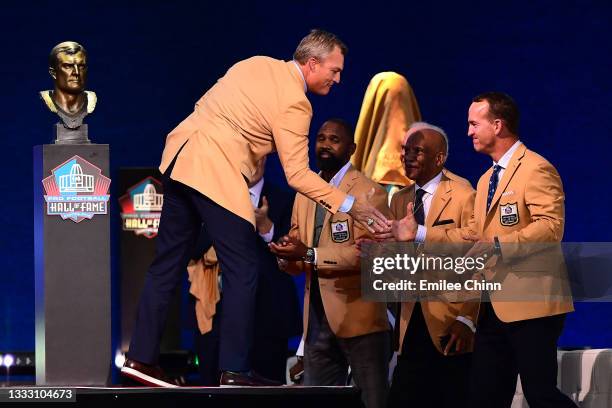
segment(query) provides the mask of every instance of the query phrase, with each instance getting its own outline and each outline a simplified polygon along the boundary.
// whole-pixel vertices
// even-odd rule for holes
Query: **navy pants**
[[[191,256],[203,226],[216,250],[222,272],[223,297],[222,302],[223,314],[220,324],[220,335],[223,341],[220,345],[219,358],[219,369],[226,371],[246,371],[251,369],[251,352],[254,328],[253,324],[257,284],[257,268],[256,237],[254,227],[247,221],[225,209],[197,191],[168,177],[171,171],[172,165],[163,177],[164,201],[158,234],[155,258],[147,273],[129,350],[127,357],[146,364],[157,364],[161,339],[173,291],[179,283]],[[246,183],[235,188],[248,188]]]
[[[557,388],[557,341],[562,331],[565,319],[565,314],[551,316],[508,323],[501,321],[496,315],[491,302],[482,302],[480,310],[480,315],[477,327],[470,384],[470,408],[511,407],[517,383],[517,375],[520,375],[523,392],[530,408],[565,408],[578,407],[570,399]]]

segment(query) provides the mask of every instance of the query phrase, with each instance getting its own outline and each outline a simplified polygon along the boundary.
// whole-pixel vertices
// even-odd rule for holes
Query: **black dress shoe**
[[[223,371],[221,375],[220,382],[221,387],[242,386],[248,387],[259,386],[282,386],[282,383],[263,377],[252,371],[240,373],[242,372]]]
[[[178,382],[167,377],[161,368],[157,366],[148,365],[131,359],[127,359],[121,369],[121,375],[128,377],[140,383],[148,386],[173,388],[180,387]]]

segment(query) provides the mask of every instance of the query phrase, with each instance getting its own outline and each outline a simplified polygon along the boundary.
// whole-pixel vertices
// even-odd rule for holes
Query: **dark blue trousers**
[[[223,313],[220,323],[220,336],[223,340],[220,345],[219,366],[220,370],[246,371],[251,369],[251,351],[254,329],[253,325],[257,284],[257,268],[256,237],[254,227],[247,221],[225,209],[197,191],[164,175],[163,179],[164,201],[157,240],[156,256],[147,273],[129,350],[127,357],[146,364],[157,364],[161,337],[167,316],[168,306],[174,290],[179,283],[191,256],[203,226],[215,248],[220,263],[223,291],[222,305]],[[235,188],[248,188],[246,183]],[[170,174],[170,168],[165,174]]]
[[[491,302],[483,302],[480,307],[480,314],[476,332],[469,392],[470,392],[470,408],[510,407],[514,396],[518,375],[520,375],[523,392],[530,408],[577,408],[577,405],[557,388],[557,341],[562,331],[566,315],[562,314],[508,323],[501,321],[496,315]]]

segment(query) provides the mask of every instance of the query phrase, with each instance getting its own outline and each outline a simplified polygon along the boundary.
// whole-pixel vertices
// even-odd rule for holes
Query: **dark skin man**
[[[332,121],[327,121],[321,127],[317,135],[315,149],[317,165],[321,171],[321,176],[325,181],[329,182],[344,165],[349,162],[350,158],[356,149],[352,134],[350,134],[347,128],[336,122]],[[269,246],[271,251],[280,258],[290,261],[296,261],[304,259],[306,255],[307,247],[304,243],[297,239],[287,235],[280,238],[278,243],[270,243]]]
[[[408,131],[405,142],[403,159],[406,176],[414,180],[418,186],[424,186],[435,177],[443,170],[447,155],[447,148],[445,139],[441,134],[431,129],[422,129],[416,128]],[[474,334],[466,325],[459,321],[455,321],[451,326],[449,330],[450,338],[444,350],[444,354],[447,356],[454,346],[457,352],[461,352],[469,349],[473,341]],[[412,202],[407,210],[412,214]]]

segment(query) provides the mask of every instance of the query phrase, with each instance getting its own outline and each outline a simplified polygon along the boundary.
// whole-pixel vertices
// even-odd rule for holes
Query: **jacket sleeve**
[[[360,258],[354,242],[359,239],[364,238],[371,238],[371,234],[358,223],[352,221],[352,240],[350,245],[331,245],[317,248],[317,259],[316,266],[318,271],[321,276],[325,276],[326,273],[331,273],[341,271],[345,271],[351,274],[360,274]],[[386,216],[390,218],[390,211],[387,202],[387,192],[382,188],[377,185],[375,193],[371,199],[371,203]]]
[[[465,297],[472,300],[464,302],[461,308],[459,315],[467,317],[476,325],[479,308],[480,304],[481,292],[474,290],[464,294]],[[466,228],[471,231],[475,232],[476,228],[474,224],[474,204],[476,192],[473,189],[467,197],[463,204],[461,218],[461,228]]]

